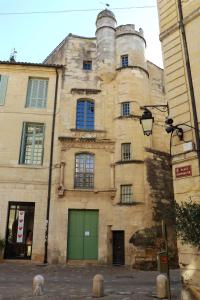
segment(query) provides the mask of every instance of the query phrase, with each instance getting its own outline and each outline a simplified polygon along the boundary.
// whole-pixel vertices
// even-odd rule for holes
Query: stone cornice
[[[139,69],[141,71],[145,72],[148,77],[149,77],[149,72],[147,70],[140,66],[134,65],[129,65],[131,66],[124,67],[120,67],[115,70],[119,71],[127,69]]]
[[[83,151],[87,152],[88,150],[91,151],[94,149],[103,149],[106,151],[110,152],[114,152],[114,148],[115,142],[110,140],[106,140],[93,138],[78,138],[66,136],[59,136],[59,139],[61,143],[61,149],[62,151],[66,151],[72,148],[81,148],[81,151]]]
[[[86,95],[97,94],[101,92],[101,91],[100,89],[96,89],[80,88],[72,88],[71,91],[72,94],[82,94]]]

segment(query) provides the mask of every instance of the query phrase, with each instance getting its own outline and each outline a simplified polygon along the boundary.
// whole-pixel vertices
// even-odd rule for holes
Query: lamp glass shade
[[[144,111],[144,112],[140,119],[140,122],[142,125],[144,135],[147,135],[148,136],[152,134],[152,131],[154,119],[152,116],[151,112],[149,111]]]

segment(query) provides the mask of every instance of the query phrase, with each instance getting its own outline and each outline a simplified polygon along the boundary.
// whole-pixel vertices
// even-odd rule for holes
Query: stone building
[[[200,109],[200,71],[199,67],[200,61],[200,45],[199,41],[200,25],[200,1],[193,1],[157,0],[160,24],[160,38],[162,45],[164,64],[165,76],[166,98],[169,104],[170,114],[174,121],[173,125],[176,125],[183,130],[181,141],[174,131],[172,141],[172,152],[173,178],[175,198],[178,203],[190,201],[200,203],[200,140],[199,131]],[[200,289],[199,280],[200,276],[199,267],[200,263],[199,254],[199,249],[186,245],[180,243],[178,247],[179,255],[179,260],[184,284],[195,293],[190,299],[200,299]],[[183,296],[183,299],[189,299],[188,296]]]
[[[0,95],[6,94],[5,102],[1,97],[0,111],[3,117],[0,121],[7,129],[1,138],[0,203],[1,207],[0,222],[1,235],[7,234],[7,245],[10,244],[13,222],[9,223],[12,205],[14,217],[17,223],[23,208],[21,202],[32,203],[32,216],[35,205],[34,229],[26,224],[27,241],[33,235],[32,260],[43,261],[44,253],[48,255],[48,261],[53,263],[71,261],[96,261],[100,263],[133,264],[138,259],[155,259],[155,250],[134,247],[132,243],[133,235],[139,231],[160,224],[166,210],[166,202],[170,207],[173,196],[169,158],[169,138],[163,129],[165,114],[154,110],[154,134],[149,137],[144,136],[140,122],[140,117],[143,111],[142,107],[146,105],[156,105],[165,103],[163,83],[163,70],[145,59],[145,51],[146,43],[142,29],[136,30],[133,24],[117,26],[114,14],[107,9],[97,15],[96,28],[96,37],[83,37],[69,34],[41,64],[0,63],[1,78],[9,76],[7,91],[0,86]],[[52,139],[51,131],[53,114],[56,118],[52,167],[50,167],[50,146]],[[43,85],[42,92],[28,92],[32,87],[34,78]],[[56,69],[64,65],[63,72],[59,71],[59,83],[56,89]],[[45,232],[45,224],[49,224],[48,231],[48,247],[44,244]],[[53,99],[58,89],[57,110],[53,112]],[[27,251],[27,244],[23,234],[16,244],[22,243]],[[37,100],[29,100],[33,93],[43,93]],[[31,158],[24,159],[29,148]],[[45,216],[49,202],[49,218]],[[13,137],[8,143],[8,135]],[[38,150],[32,146],[36,142]],[[48,96],[46,96],[48,78]],[[24,259],[22,249],[20,255]],[[48,174],[52,170],[52,177]]]
[[[154,135],[150,137],[144,137],[139,118],[143,111],[141,107],[145,105],[165,104],[163,84],[163,70],[145,59],[145,52],[146,42],[144,38],[142,29],[136,30],[134,25],[130,24],[117,27],[114,14],[108,10],[104,10],[97,15],[96,26],[96,37],[83,37],[70,34],[59,44],[45,60],[44,63],[58,63],[65,66],[62,85],[59,119],[60,178],[58,189],[58,197],[52,198],[51,209],[52,217],[50,221],[49,254],[49,260],[63,262],[67,260],[97,260],[102,263],[127,264],[132,264],[136,255],[146,257],[144,249],[134,252],[134,247],[130,242],[132,235],[137,231],[156,224],[153,218],[153,204],[156,197],[161,201],[168,197],[168,200],[173,198],[172,188],[167,194],[165,186],[157,181],[162,171],[160,162],[164,160],[168,168],[168,172],[163,180],[171,184],[167,153],[169,150],[168,137],[164,130],[164,114],[155,111],[155,118]],[[153,165],[152,160],[158,164]]]

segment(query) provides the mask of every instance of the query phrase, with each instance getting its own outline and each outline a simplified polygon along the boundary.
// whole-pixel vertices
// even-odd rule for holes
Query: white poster
[[[24,221],[25,211],[19,211],[18,216],[18,221],[17,236],[17,243],[22,243],[23,241],[23,237],[24,225]]]

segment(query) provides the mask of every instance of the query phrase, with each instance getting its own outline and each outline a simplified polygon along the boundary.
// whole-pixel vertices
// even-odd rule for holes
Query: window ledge
[[[114,119],[134,119],[132,118],[136,119],[140,119],[141,116],[132,114],[130,114],[126,116],[119,116]]]
[[[115,188],[105,189],[100,189],[98,190],[94,188],[92,189],[85,189],[81,188],[83,189],[79,188],[81,189],[77,188],[67,189],[65,187],[65,191],[70,191],[75,192],[73,191],[78,192],[85,192],[83,191],[88,192],[98,193],[103,192],[116,192],[116,189]]]
[[[70,131],[77,132],[86,132],[89,133],[87,132],[95,133],[99,133],[97,132],[103,133],[101,132],[105,133],[107,131],[103,130],[97,130],[93,129],[95,130],[87,129],[81,129],[71,128]]]
[[[144,162],[144,160],[122,160],[115,162],[116,165],[127,164],[135,164],[133,163],[138,164],[143,164]]]
[[[117,205],[122,206],[133,206],[144,205],[144,202],[134,201],[130,203],[128,203],[118,202]]]

